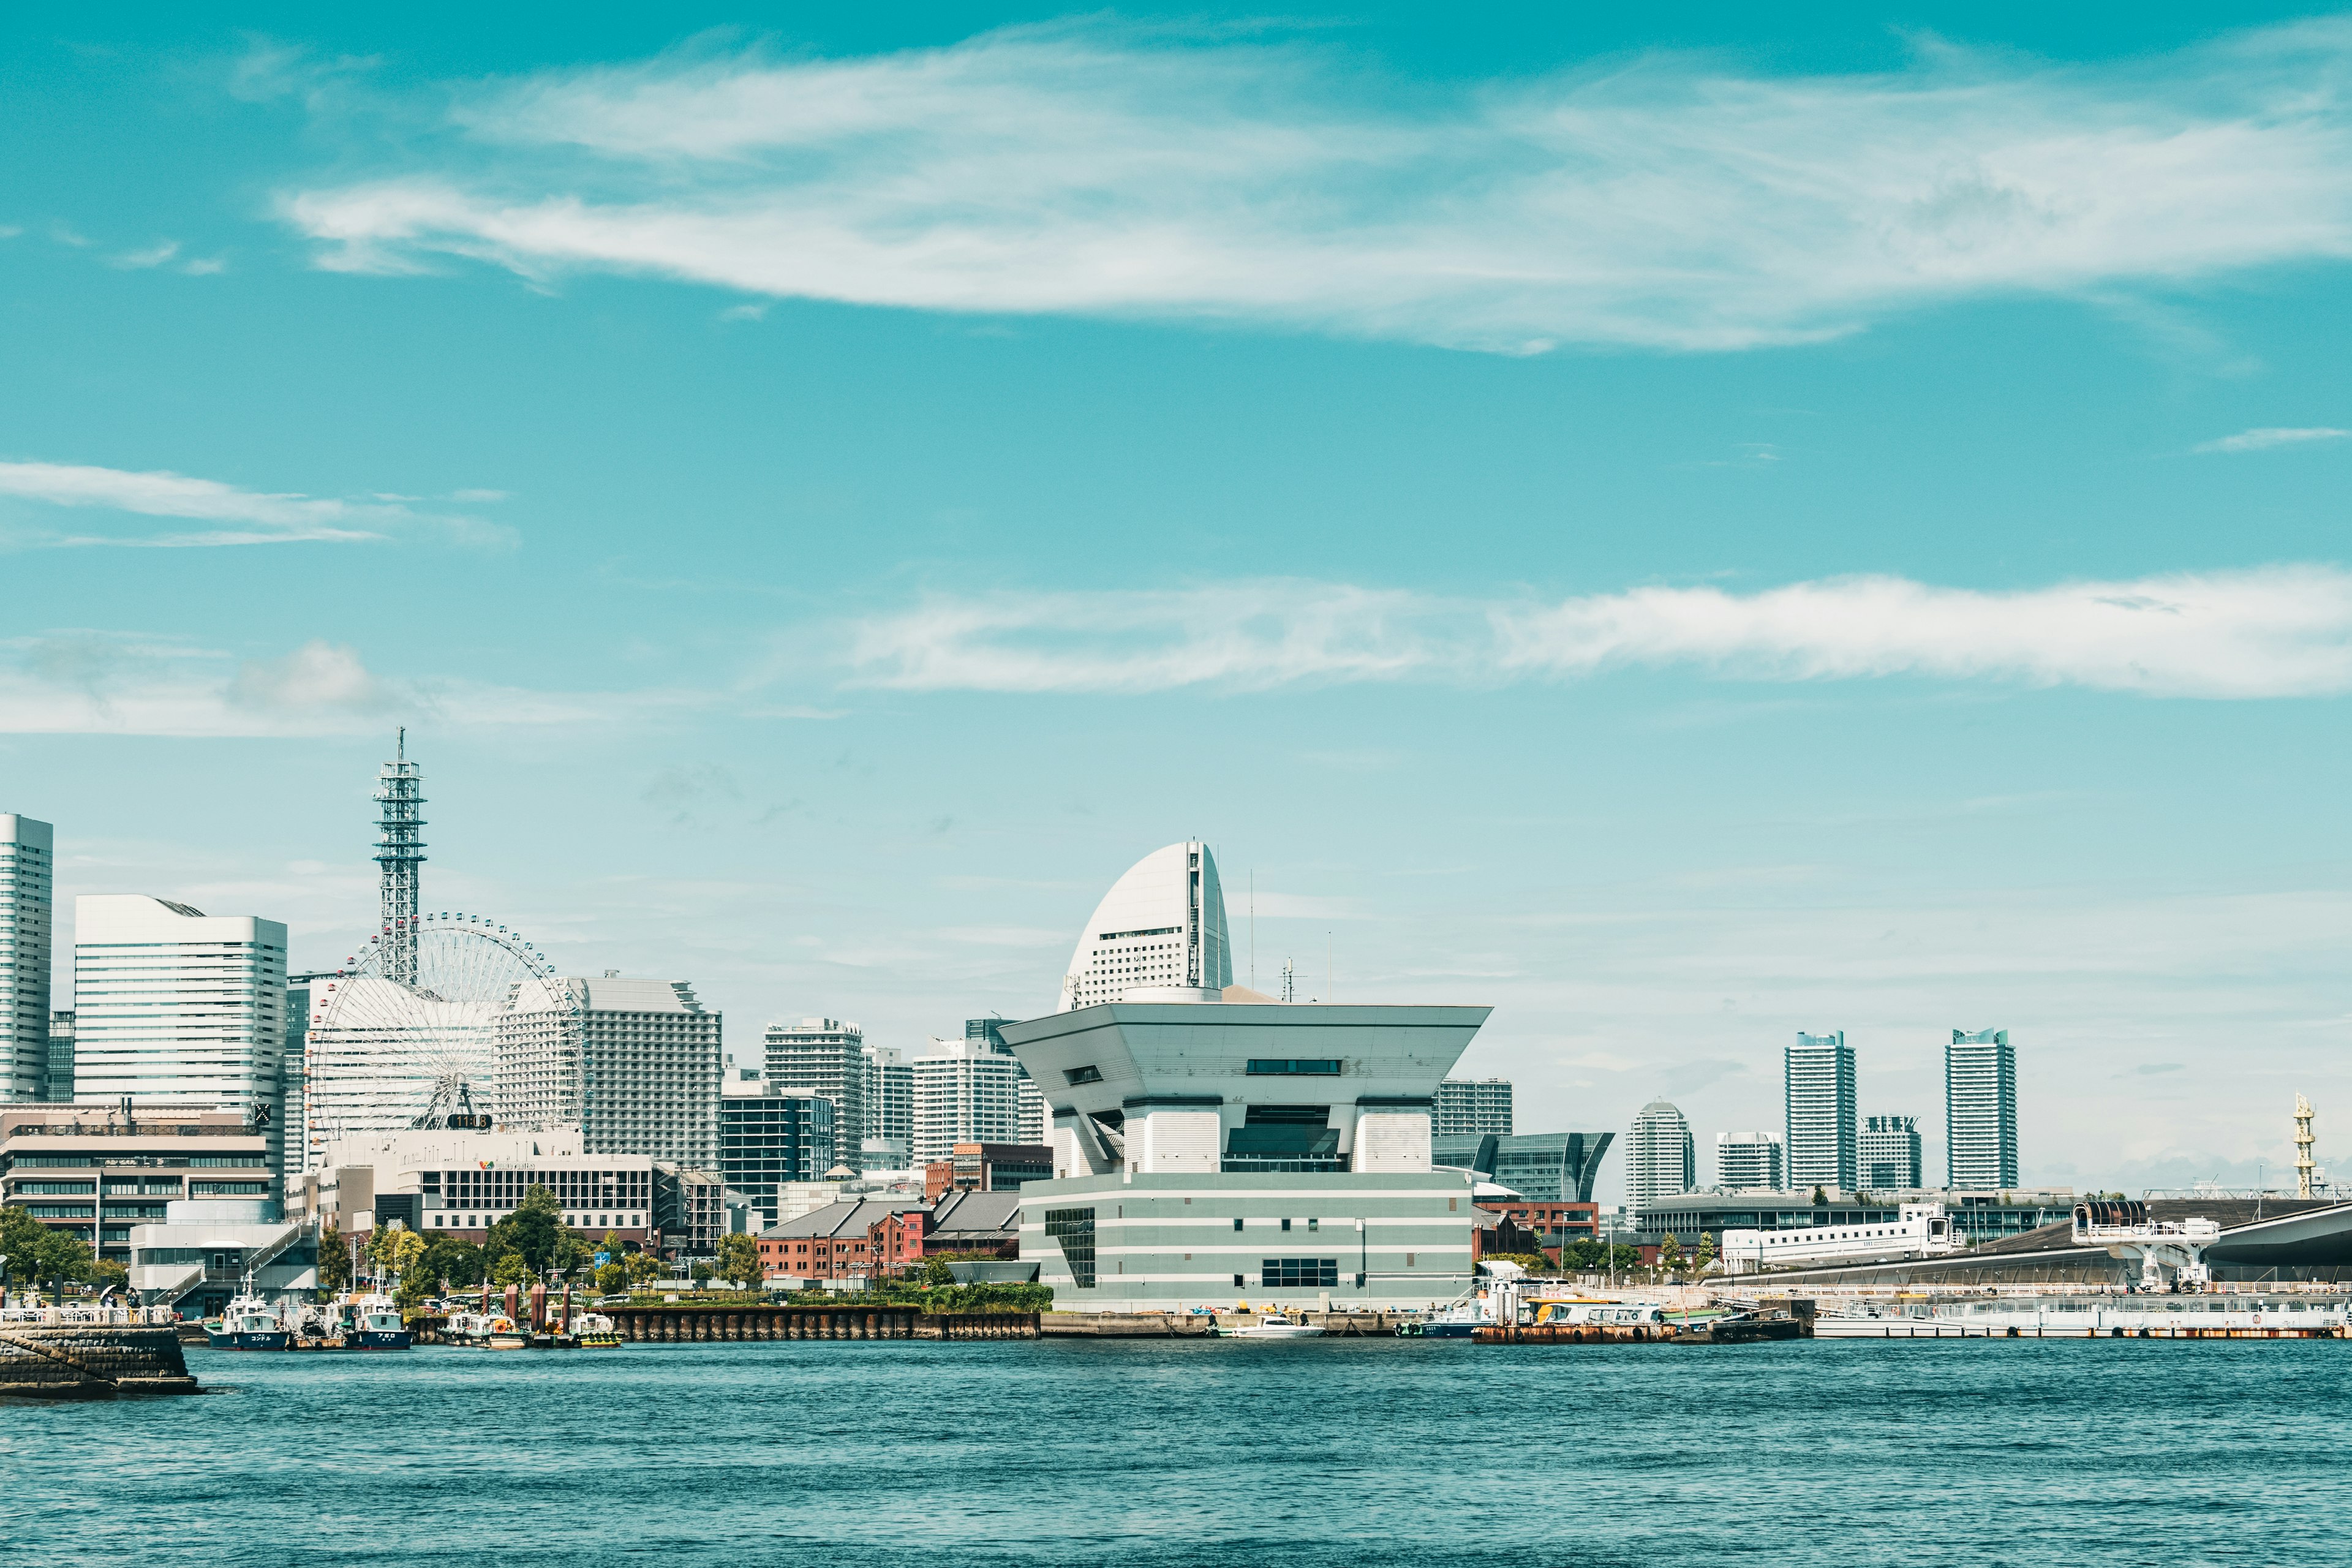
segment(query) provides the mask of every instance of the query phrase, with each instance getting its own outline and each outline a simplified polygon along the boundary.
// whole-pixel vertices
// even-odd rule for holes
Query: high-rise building
[[[846,1162],[857,1170],[899,1168],[911,1157],[913,1118],[913,1071],[898,1048],[868,1045],[864,1047],[864,1128],[859,1158]],[[873,1163],[876,1159],[887,1160],[892,1151],[898,1155],[899,1167]],[[887,1146],[866,1150],[863,1145],[877,1142]]]
[[[76,900],[75,987],[75,1091],[80,1103],[207,1104],[266,1122],[272,1170],[282,1173],[284,1128],[275,1118],[286,1033],[287,929],[282,923],[253,917],[211,917],[185,904],[140,895],[83,895]]]
[[[1917,1189],[1924,1185],[1921,1140],[1914,1116],[1869,1116],[1862,1130],[1858,1147],[1862,1188],[1874,1190]]]
[[[1696,1178],[1694,1138],[1685,1115],[1672,1103],[1658,1099],[1645,1105],[1635,1117],[1629,1136],[1627,1201],[1637,1209],[1660,1200],[1676,1196],[1694,1189]]]
[[[75,1012],[68,1009],[51,1012],[47,1060],[47,1076],[44,1098],[51,1103],[67,1103],[73,1100],[75,1092]]]
[[[719,1109],[723,1065],[722,1015],[704,1008],[688,983],[607,975],[600,978],[556,977],[520,984],[512,1006],[496,1023],[499,1117],[520,1126],[579,1125],[586,1154],[625,1153],[703,1170],[716,1170],[719,1159]]]
[[[950,1158],[957,1143],[1013,1144],[1028,1142],[1021,1120],[1021,1086],[1024,1076],[1019,1060],[969,1039],[936,1041],[912,1062],[914,1093],[912,1156],[917,1164]]]
[[[2015,1059],[2007,1031],[1988,1029],[1971,1032],[1954,1030],[1945,1060],[1948,1187],[1987,1190],[2012,1187],[2020,1184]]]
[[[774,1093],[761,1077],[730,1077],[719,1102],[719,1152],[718,1168],[726,1186],[742,1194],[761,1216],[761,1229],[779,1222],[779,1189],[787,1184],[818,1182],[831,1163],[834,1146],[833,1101],[820,1096]]]
[[[6,1001],[5,1062],[0,1064],[0,1100],[31,1100],[46,1097],[52,980],[53,826],[48,823],[16,814],[0,813],[0,981]]]
[[[1783,1190],[1785,1179],[1784,1151],[1780,1137],[1766,1131],[1718,1133],[1717,1144],[1717,1184],[1726,1191]]]
[[[1433,1113],[1433,1134],[1439,1138],[1490,1133],[1507,1137],[1513,1133],[1513,1087],[1511,1081],[1491,1077],[1483,1080],[1444,1080],[1438,1087]]]
[[[1205,843],[1190,841],[1165,847],[1143,858],[1120,877],[1100,902],[1080,937],[1063,984],[1059,1012],[1122,999],[1130,990],[1184,989],[1196,994],[1233,985],[1225,910],[1215,863]]]
[[[867,1067],[861,1027],[856,1023],[820,1017],[803,1019],[799,1026],[771,1024],[764,1032],[764,1079],[772,1092],[819,1094],[834,1103],[835,1148],[832,1163],[856,1170],[867,1121],[865,1089]]]
[[[1784,1054],[1784,1079],[1787,1179],[1791,1187],[1853,1191],[1858,1183],[1855,1058],[1842,1031],[1822,1037],[1801,1033]]]
[[[324,1142],[310,1112],[308,1025],[312,1016],[315,986],[339,979],[338,971],[296,973],[289,977],[286,1041],[282,1060],[280,1122],[286,1127],[287,1175],[290,1186],[316,1163],[315,1153]]]
[[[1043,1095],[1024,1067],[1020,1073],[1016,1122],[1020,1130],[1018,1139],[1024,1143],[1044,1144],[1049,1136],[1050,1123]],[[1014,1055],[1002,1035],[1002,1026],[1008,1021],[998,1016],[966,1019],[964,1039],[1010,1059]]]

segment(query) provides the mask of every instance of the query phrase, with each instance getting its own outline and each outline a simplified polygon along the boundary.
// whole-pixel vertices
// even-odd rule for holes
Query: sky
[[[1846,1031],[1865,1114],[1915,1114],[1942,1170],[1941,1048],[1954,1028],[2007,1027],[2018,1050],[2025,1182],[2103,1188],[2282,1179],[2298,1090],[2316,1102],[2323,1163],[2352,1107],[2351,562],[2344,503],[2352,469],[2352,16],[2241,5],[2227,28],[2185,9],[1678,7],[1671,18],[1437,7],[1068,13],[969,6],[208,12],[27,5],[0,28],[0,805],[57,824],[62,945],[74,894],[135,890],[288,921],[298,968],[337,965],[375,924],[370,790],[401,726],[427,781],[426,907],[492,913],[571,971],[690,980],[748,1062],[766,1021],[829,1015],[910,1050],[977,1014],[1046,1011],[1091,906],[1128,864],[1189,836],[1220,857],[1245,983],[1342,1000],[1489,1004],[1460,1074],[1515,1080],[1520,1130],[1622,1129],[1661,1094],[1689,1114],[1709,1181],[1717,1133],[1780,1126],[1780,1050],[1799,1032]]]

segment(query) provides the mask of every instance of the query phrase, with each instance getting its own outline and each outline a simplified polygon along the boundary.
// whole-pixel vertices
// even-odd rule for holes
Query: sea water
[[[1822,1342],[1743,1346],[1483,1347],[1458,1341],[803,1342],[509,1352],[435,1348],[366,1355],[187,1352],[205,1397],[0,1407],[0,1563],[28,1565],[446,1563],[720,1565],[1072,1563],[1118,1565],[1792,1563],[2327,1563],[2352,1560],[2351,1345],[2339,1342]]]

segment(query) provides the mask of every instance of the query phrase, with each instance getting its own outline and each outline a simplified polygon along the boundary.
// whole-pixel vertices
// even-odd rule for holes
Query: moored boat
[[[209,1348],[241,1351],[282,1351],[288,1348],[290,1334],[278,1307],[250,1294],[242,1294],[227,1304],[218,1329],[208,1329]]]
[[[362,1350],[403,1350],[412,1348],[413,1337],[397,1305],[381,1294],[354,1298],[350,1303],[350,1324],[345,1336],[346,1347]]]
[[[1221,1333],[1235,1337],[1294,1339],[1323,1336],[1326,1331],[1321,1327],[1293,1319],[1288,1314],[1276,1310],[1261,1314],[1255,1322],[1221,1329]]]

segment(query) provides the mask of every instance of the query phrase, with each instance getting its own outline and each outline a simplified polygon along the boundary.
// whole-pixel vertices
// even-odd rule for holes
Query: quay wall
[[[0,1329],[0,1397],[111,1397],[128,1394],[196,1393],[197,1382],[187,1371],[178,1333],[172,1325],[23,1325]]]
[[[790,1340],[934,1339],[938,1340],[1034,1339],[1039,1336],[1038,1312],[928,1313],[907,1306],[785,1307],[666,1304],[598,1309],[614,1321],[615,1334],[627,1342],[730,1342]]]

